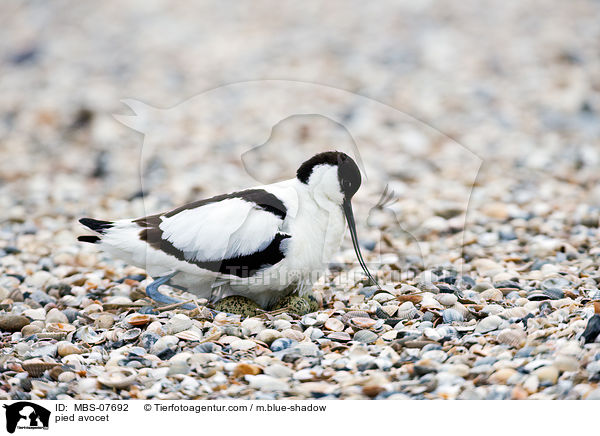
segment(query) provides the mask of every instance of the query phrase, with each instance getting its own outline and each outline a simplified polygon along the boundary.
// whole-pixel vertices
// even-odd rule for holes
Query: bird
[[[347,224],[358,261],[369,280],[379,286],[365,264],[359,244],[351,201],[361,185],[360,169],[351,157],[341,151],[327,151],[315,155],[301,164],[294,178],[196,201],[168,211],[140,218],[109,221],[86,218],[79,219],[80,223],[94,231],[96,235],[79,236],[77,240],[95,244],[109,255],[146,270],[154,280],[146,289],[146,294],[155,301],[167,304],[180,302],[159,292],[158,287],[165,284],[188,291],[213,303],[228,296],[240,296],[251,300],[264,309],[272,308],[279,300],[295,291],[301,296],[312,292],[312,285],[326,270],[329,260],[341,245]]]

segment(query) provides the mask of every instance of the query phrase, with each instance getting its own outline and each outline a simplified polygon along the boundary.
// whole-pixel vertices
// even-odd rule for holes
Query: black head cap
[[[357,191],[361,184],[361,179],[360,170],[352,158],[343,152],[333,151],[329,151],[315,155],[301,165],[297,171],[297,178],[303,183],[307,184],[315,166],[322,165],[327,165],[338,166],[338,179],[346,199],[350,199]]]

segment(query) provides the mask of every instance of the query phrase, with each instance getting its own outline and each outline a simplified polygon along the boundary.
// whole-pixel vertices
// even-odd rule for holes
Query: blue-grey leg
[[[162,284],[168,284],[169,280],[173,277],[179,272],[176,271],[169,274],[158,278],[152,283],[146,287],[146,295],[153,300],[160,303],[169,304],[173,304],[180,303],[181,301],[167,296],[159,292],[158,289]],[[181,306],[182,308],[187,310],[191,310],[196,308],[196,306],[190,303],[187,303]]]

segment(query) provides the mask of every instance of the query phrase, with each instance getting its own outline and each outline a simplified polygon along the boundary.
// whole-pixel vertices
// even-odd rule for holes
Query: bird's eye
[[[346,180],[344,180],[343,183],[343,187],[346,188],[350,188],[352,185],[350,181]]]

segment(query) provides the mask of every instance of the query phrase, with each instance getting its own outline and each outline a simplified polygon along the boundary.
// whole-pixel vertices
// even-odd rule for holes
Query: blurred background
[[[153,0],[54,2],[40,1],[3,1],[0,17],[0,235],[7,245],[14,245],[21,236],[35,232],[47,250],[78,250],[72,239],[82,230],[74,220],[86,214],[105,219],[139,216],[213,194],[291,177],[297,164],[315,152],[333,148],[359,151],[368,180],[356,199],[362,238],[367,245],[381,244],[381,231],[396,232],[400,240],[381,249],[424,257],[436,252],[438,235],[445,235],[444,250],[459,252],[468,232],[486,233],[493,229],[483,220],[535,215],[545,219],[597,220],[600,201],[600,119],[600,2],[591,0],[555,1],[366,2],[194,2]],[[289,92],[264,90],[215,92],[206,97],[206,91],[240,82],[269,79],[311,84]],[[166,121],[147,115],[136,131],[115,119],[114,114],[134,116],[135,105],[121,103],[126,98],[147,104],[146,114],[166,114]],[[385,185],[392,186],[397,201],[378,215],[376,205]],[[284,108],[257,130],[265,112],[279,103]],[[278,120],[278,113],[293,113],[296,104],[300,115]],[[492,236],[483,247],[493,251],[496,240]],[[338,89],[360,98],[340,97]],[[471,226],[462,233],[466,218]]]

